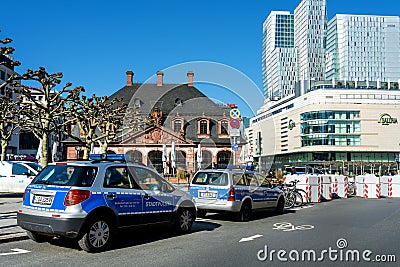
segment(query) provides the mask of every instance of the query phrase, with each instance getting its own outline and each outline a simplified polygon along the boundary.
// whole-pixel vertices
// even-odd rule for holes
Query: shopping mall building
[[[310,91],[297,97],[294,94],[278,101],[270,101],[263,106],[251,121],[251,125],[246,132],[248,139],[252,146],[255,160],[259,163],[262,170],[281,168],[286,165],[296,166],[309,164],[329,167],[339,171],[343,169],[353,173],[361,171],[356,163],[360,163],[368,168],[380,168],[378,165],[391,169],[397,169],[396,162],[400,149],[400,91],[395,83],[390,89],[370,84],[356,84],[355,88],[349,89],[339,83],[334,85],[329,85],[319,82],[314,84]]]

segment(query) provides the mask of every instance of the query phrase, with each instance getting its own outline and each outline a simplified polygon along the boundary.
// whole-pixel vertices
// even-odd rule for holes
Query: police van
[[[239,221],[246,221],[250,220],[252,211],[261,210],[272,209],[279,214],[283,214],[284,205],[285,201],[283,192],[277,188],[273,188],[269,182],[260,174],[246,168],[233,166],[226,169],[207,169],[198,171],[190,183],[189,188],[190,193],[194,198],[198,211],[198,216],[201,217],[205,216],[207,212],[231,212],[236,213]]]
[[[18,225],[27,231],[28,237],[37,242],[46,241],[56,236],[76,239],[80,247],[87,252],[95,252],[105,249],[109,244],[116,231],[127,227],[151,224],[166,223],[179,233],[186,233],[190,231],[196,215],[196,209],[192,197],[187,193],[177,189],[152,169],[145,166],[123,162],[125,155],[115,154],[103,159],[98,155],[91,155],[92,161],[80,162],[60,162],[48,164],[27,188],[24,194],[22,206],[18,209],[17,218]]]
[[[41,170],[42,166],[34,162],[24,161],[0,161],[0,193],[23,193],[28,184],[30,184],[33,179]]]

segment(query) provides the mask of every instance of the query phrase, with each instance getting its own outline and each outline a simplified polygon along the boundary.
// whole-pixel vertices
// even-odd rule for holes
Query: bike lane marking
[[[273,230],[277,230],[285,232],[287,232],[299,230],[309,230],[314,229],[314,226],[312,225],[302,225],[296,226],[291,223],[287,222],[283,222],[279,223],[275,223],[273,226]]]

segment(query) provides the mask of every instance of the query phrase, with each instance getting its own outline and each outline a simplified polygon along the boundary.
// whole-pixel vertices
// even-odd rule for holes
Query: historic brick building
[[[133,83],[133,72],[128,71],[126,85],[109,97],[112,98],[121,98],[132,107],[136,108],[145,116],[150,116],[154,123],[139,131],[134,132],[124,137],[120,142],[111,144],[108,149],[110,153],[121,153],[128,154],[133,161],[155,167],[159,172],[172,173],[171,165],[172,161],[171,155],[172,147],[175,146],[176,155],[175,160],[176,168],[190,172],[196,171],[199,165],[197,161],[197,154],[200,146],[202,158],[201,168],[212,167],[217,168],[232,164],[233,157],[229,129],[229,113],[230,107],[216,104],[193,86],[194,72],[187,72],[188,84],[163,84],[163,72],[157,72],[157,84],[143,84]],[[79,151],[78,144],[71,140],[66,141],[68,159],[76,159]],[[236,156],[240,155],[240,145]],[[163,154],[166,161],[163,167]],[[100,150],[95,147],[96,152]]]

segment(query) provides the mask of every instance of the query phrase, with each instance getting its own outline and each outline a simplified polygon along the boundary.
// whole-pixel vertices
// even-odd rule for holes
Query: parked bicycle
[[[281,183],[277,186],[284,192],[285,196],[285,207],[287,208],[298,207],[308,203],[309,201],[308,195],[305,190],[297,188],[297,184],[300,180],[290,181],[290,185]]]
[[[349,178],[348,181],[348,186],[347,191],[348,195],[352,195],[352,196],[356,195],[356,188],[355,179],[353,178]]]

